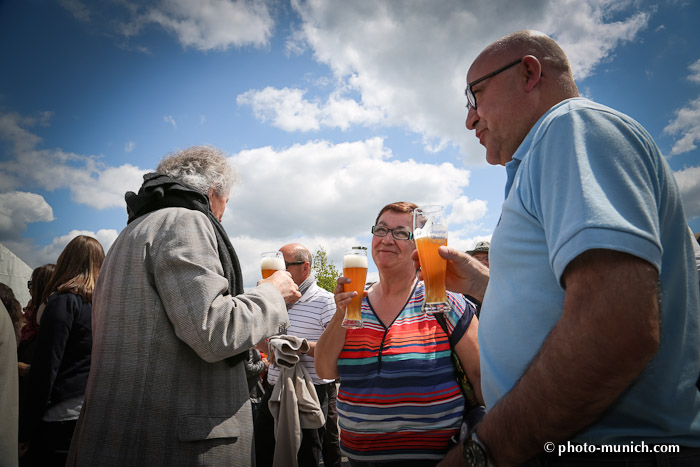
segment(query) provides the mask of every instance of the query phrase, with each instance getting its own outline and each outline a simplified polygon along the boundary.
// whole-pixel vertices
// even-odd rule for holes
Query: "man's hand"
[[[446,288],[451,291],[469,295],[482,302],[489,279],[489,269],[480,262],[468,254],[446,246],[441,246],[438,250],[441,257],[447,261],[446,280]],[[418,251],[416,250],[411,254],[416,268],[420,267]],[[419,279],[422,279],[422,274],[419,272]]]
[[[440,462],[437,467],[463,467],[465,463],[464,458],[462,451],[462,442],[460,441],[457,445],[452,448]]]
[[[20,377],[25,376],[28,372],[30,368],[30,364],[29,364],[22,362],[18,362],[18,369],[19,375]]]
[[[293,281],[289,272],[285,271],[277,271],[268,278],[258,281],[258,285],[265,283],[270,283],[275,286],[283,297],[286,303],[295,303],[301,296],[298,290],[297,284]]]

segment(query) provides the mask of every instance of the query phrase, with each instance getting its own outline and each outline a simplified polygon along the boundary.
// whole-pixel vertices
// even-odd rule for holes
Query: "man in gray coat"
[[[126,193],[129,222],[109,251],[97,281],[93,301],[93,336],[92,365],[81,415],[75,431],[67,465],[94,466],[186,466],[207,465],[254,466],[252,417],[244,366],[247,350],[289,324],[285,304],[301,297],[288,271],[278,272],[243,294],[241,269],[235,252],[221,223],[234,175],[224,155],[213,146],[191,147],[162,160],[155,173],[145,175],[139,194]]]

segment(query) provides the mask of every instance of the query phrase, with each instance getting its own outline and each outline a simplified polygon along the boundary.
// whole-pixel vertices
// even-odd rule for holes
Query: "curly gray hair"
[[[187,185],[207,196],[211,187],[218,196],[227,197],[235,180],[235,173],[223,152],[214,146],[208,145],[194,146],[173,153],[163,158],[156,169],[156,172],[166,175]]]

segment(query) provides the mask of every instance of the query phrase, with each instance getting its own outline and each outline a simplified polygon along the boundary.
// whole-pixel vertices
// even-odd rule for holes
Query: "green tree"
[[[324,248],[320,247],[313,256],[312,269],[314,270],[318,285],[322,288],[331,292],[333,292],[336,286],[336,280],[341,275],[333,263],[328,259],[327,254]]]

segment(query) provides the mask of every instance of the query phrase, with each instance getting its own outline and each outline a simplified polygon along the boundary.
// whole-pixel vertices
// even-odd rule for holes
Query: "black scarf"
[[[223,267],[224,277],[229,281],[228,294],[235,296],[243,292],[243,282],[241,268],[235,251],[222,225],[211,212],[208,197],[181,183],[165,175],[157,173],[144,174],[144,182],[138,193],[126,192],[125,199],[127,205],[128,223],[148,213],[161,209],[171,207],[179,207],[199,211],[207,215],[215,231],[219,258]],[[233,365],[247,356],[245,352],[234,357],[227,360]]]
[[[138,193],[127,192],[125,196],[129,223],[143,215],[161,209],[171,207],[179,207],[199,211],[207,215],[215,231],[216,235],[219,258],[223,266],[224,276],[229,282],[228,293],[234,296],[243,292],[243,281],[239,262],[234,249],[222,225],[211,212],[208,197],[177,181],[165,175],[157,173],[144,174],[144,182]]]

